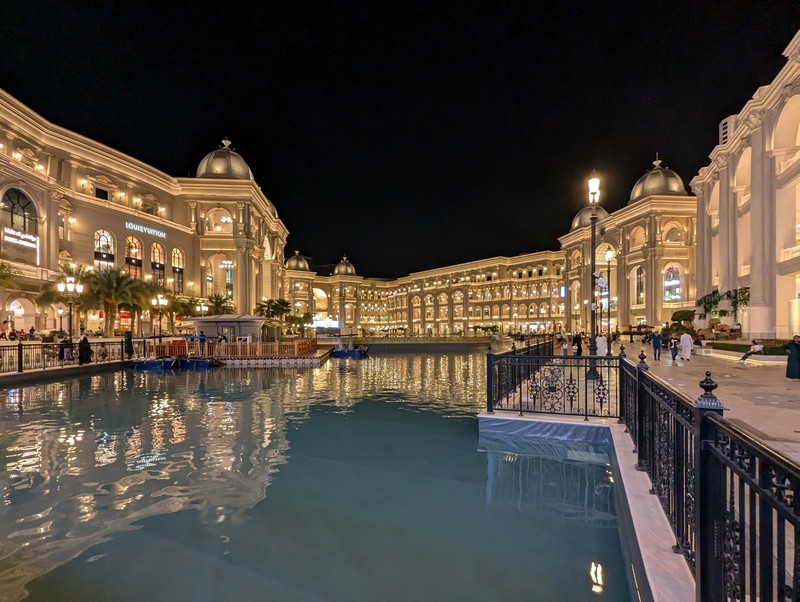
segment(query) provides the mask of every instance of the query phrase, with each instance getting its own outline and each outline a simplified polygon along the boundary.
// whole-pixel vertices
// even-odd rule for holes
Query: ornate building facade
[[[697,251],[697,289],[700,297],[715,289],[722,293],[745,287],[750,289],[749,306],[737,316],[745,331],[753,338],[787,338],[800,331],[800,160],[800,31],[784,51],[787,62],[770,84],[760,87],[739,113],[722,121],[719,128],[719,143],[710,154],[711,163],[701,169],[690,185],[697,197],[698,246]]]
[[[16,328],[57,329],[57,307],[36,307],[35,299],[43,283],[56,277],[59,264],[65,262],[100,268],[116,266],[143,280],[153,280],[186,297],[226,296],[240,313],[252,313],[259,300],[287,298],[294,314],[312,313],[318,323],[354,332],[447,336],[491,331],[531,333],[589,330],[591,249],[587,208],[579,212],[557,251],[542,251],[510,257],[500,256],[427,270],[394,279],[363,277],[345,256],[328,275],[316,273],[301,254],[283,259],[288,231],[273,205],[255,181],[249,167],[227,140],[201,160],[195,177],[174,178],[127,155],[52,124],[0,90],[0,247],[8,260],[23,273],[14,290],[0,291],[0,303]],[[695,197],[688,195],[679,176],[658,163],[636,183],[627,206],[610,214],[599,207],[597,265],[603,276],[611,275],[609,286],[596,288],[601,330],[635,324],[657,324],[667,320],[675,309],[694,306]],[[100,312],[89,312],[89,328],[100,326]],[[128,316],[118,315],[120,329],[129,327]]]
[[[44,282],[55,278],[60,261],[98,268],[114,266],[123,268],[137,278],[156,281],[179,295],[202,298],[215,293],[228,297],[240,312],[250,313],[259,298],[281,296],[284,275],[283,252],[288,232],[271,201],[264,195],[243,158],[231,149],[229,140],[205,157],[198,167],[196,177],[175,178],[113,149],[52,124],[4,92],[0,90],[0,250],[22,274],[14,290],[0,291],[2,306],[15,328],[45,330],[57,327],[56,307],[37,307],[34,301]],[[100,325],[99,311],[88,314],[90,328]]]

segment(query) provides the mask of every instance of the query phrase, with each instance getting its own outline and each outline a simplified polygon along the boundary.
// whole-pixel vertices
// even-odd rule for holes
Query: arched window
[[[231,214],[226,209],[220,208],[216,208],[207,212],[206,217],[206,232],[218,234],[229,234],[233,232],[233,220]]]
[[[37,234],[37,218],[38,214],[35,205],[24,193],[17,189],[12,188],[6,191],[0,204],[2,211],[0,222],[2,225],[20,231],[35,235]]]
[[[105,230],[99,230],[94,233],[94,269],[98,270],[105,269],[109,269],[114,267],[115,253],[115,239],[113,234]]]
[[[125,259],[126,269],[132,278],[142,279],[143,251],[143,246],[141,240],[132,236],[128,236],[125,241]]]
[[[151,266],[153,274],[153,279],[158,285],[163,286],[165,283],[165,259],[166,255],[164,247],[159,243],[153,243],[151,247]]]
[[[183,251],[179,248],[173,249],[171,254],[172,268],[172,289],[174,293],[179,295],[183,294],[184,262],[185,260]]]
[[[665,236],[665,242],[670,243],[677,243],[681,242],[683,238],[681,230],[677,227],[673,227],[668,230]]]
[[[681,301],[681,276],[679,268],[675,266],[670,266],[666,271],[664,277],[664,303],[673,303]]]
[[[115,240],[113,234],[105,230],[97,230],[94,235],[94,253],[101,253],[114,256],[115,251]]]
[[[645,244],[645,230],[641,227],[637,227],[632,230],[630,237],[630,248],[633,249],[641,247]]]

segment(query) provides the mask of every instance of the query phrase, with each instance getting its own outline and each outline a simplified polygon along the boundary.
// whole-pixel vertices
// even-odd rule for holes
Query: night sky
[[[50,121],[122,151],[174,176],[193,175],[200,160],[227,135],[247,162],[290,231],[287,257],[297,248],[326,274],[345,252],[361,276],[388,277],[493,256],[558,248],[557,236],[567,233],[572,217],[586,201],[586,180],[594,167],[603,178],[601,203],[611,211],[624,205],[634,183],[650,166],[656,152],[689,183],[717,142],[719,120],[738,111],[759,86],[769,84],[785,62],[781,53],[800,26],[800,4],[795,0],[606,3],[468,2],[265,2],[261,3],[47,2],[5,0],[0,18],[0,86]]]

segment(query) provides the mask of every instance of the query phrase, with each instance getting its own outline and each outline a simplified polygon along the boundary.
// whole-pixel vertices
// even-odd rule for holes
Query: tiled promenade
[[[638,343],[631,344],[624,342],[628,357],[632,359],[644,349],[651,372],[685,392],[691,398],[697,398],[702,392],[698,385],[708,370],[719,386],[715,392],[726,408],[725,417],[741,426],[745,427],[774,448],[800,461],[800,380],[790,380],[785,377],[786,361],[776,357],[775,361],[742,364],[737,361],[738,354],[729,358],[693,354],[689,363],[679,359],[673,363],[668,352],[662,352],[661,361],[653,361],[652,348]],[[752,359],[758,362],[758,355]]]

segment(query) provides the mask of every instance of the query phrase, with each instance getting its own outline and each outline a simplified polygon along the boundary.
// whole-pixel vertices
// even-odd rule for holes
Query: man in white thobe
[[[608,350],[607,343],[605,336],[601,332],[596,338],[596,344],[597,350],[596,352],[598,356],[605,356]]]
[[[693,344],[693,340],[690,334],[684,332],[680,338],[680,348],[681,358],[686,361],[689,361]]]

